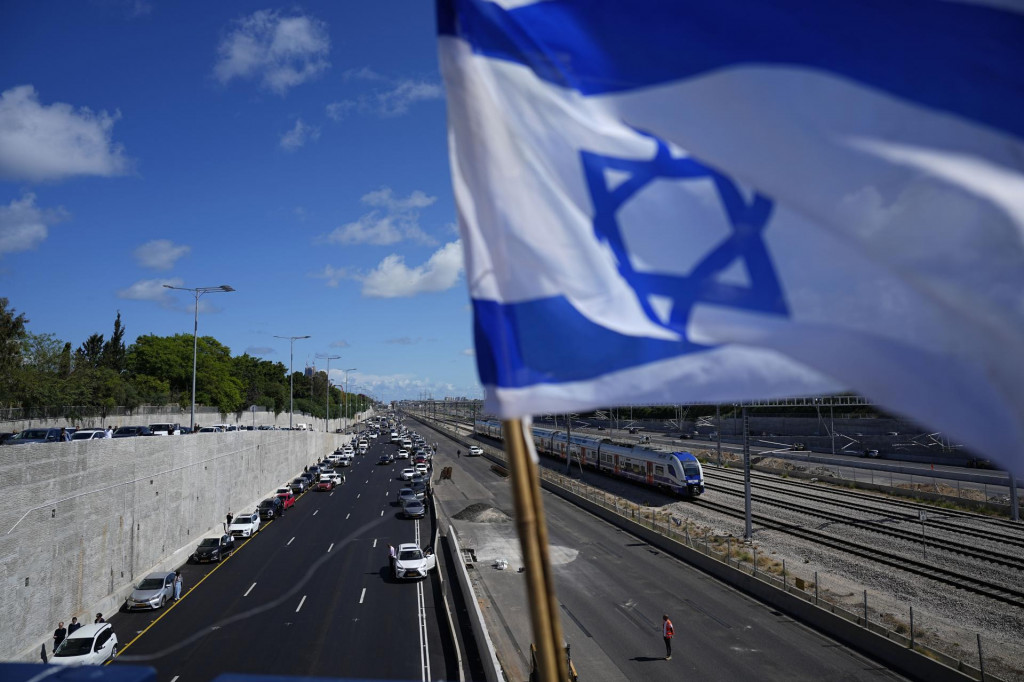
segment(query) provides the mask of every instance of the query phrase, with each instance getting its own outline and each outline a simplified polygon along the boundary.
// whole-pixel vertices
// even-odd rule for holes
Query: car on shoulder
[[[241,512],[233,518],[231,525],[228,526],[228,533],[237,538],[240,537],[247,538],[256,534],[260,527],[261,519],[259,511],[253,511],[251,512]]]
[[[417,463],[415,467],[418,472],[424,475],[426,475],[428,468],[427,464],[425,462],[421,463]]]
[[[324,478],[316,484],[315,490],[321,492],[325,491],[329,492],[333,490],[335,486],[335,484],[332,478]]]
[[[299,475],[299,477],[305,480],[307,489],[311,488],[315,485],[316,481],[316,476],[312,473],[307,471]]]
[[[89,429],[81,429],[75,432],[71,437],[72,441],[82,440],[103,439],[107,436],[104,429],[91,428]]]
[[[276,496],[261,501],[257,509],[261,520],[269,521],[280,515],[283,510],[283,502]]]
[[[343,467],[348,467],[352,465],[352,456],[342,456],[337,465]]]
[[[411,467],[402,470],[400,474],[400,479],[406,481],[411,480],[416,473],[415,469]]]
[[[423,550],[416,543],[403,543],[398,546],[394,569],[394,576],[398,579],[418,579],[426,577],[430,571],[436,567],[436,559],[432,552]]]
[[[55,442],[59,442],[60,438],[60,428],[29,428],[21,431],[8,438],[5,444],[14,445]]]
[[[55,665],[65,666],[100,665],[111,659],[116,653],[118,649],[118,639],[111,624],[105,622],[84,625],[73,633],[67,636],[54,652],[50,662]],[[55,679],[64,677],[56,675]]]
[[[123,426],[115,430],[112,435],[113,438],[119,438],[145,436],[151,436],[153,435],[148,426]]]
[[[291,482],[290,486],[294,495],[299,495],[305,491],[308,487],[308,483],[307,479],[301,477],[297,477]]]
[[[405,503],[412,500],[416,500],[420,499],[411,487],[404,487],[399,490],[397,497],[397,502],[399,506],[404,506]]]
[[[181,428],[179,423],[155,423],[148,426],[153,435],[163,436],[164,435],[181,435]]]
[[[416,495],[417,499],[424,500],[426,495],[428,491],[427,485],[425,481],[419,481],[417,482],[410,482],[410,487],[415,495]]]
[[[483,449],[476,445],[471,445],[468,451],[468,456],[479,456],[483,455]]]
[[[139,582],[126,600],[124,606],[127,611],[149,609],[153,610],[161,608],[169,601],[173,601],[175,572],[159,572],[149,574]]]
[[[424,503],[417,499],[406,501],[402,506],[403,512],[406,518],[424,518],[426,510]]]
[[[290,489],[279,490],[275,496],[282,501],[282,510],[286,510],[294,506],[296,497]]]
[[[203,539],[189,558],[196,563],[219,562],[231,555],[235,548],[234,538],[230,535],[222,535],[217,537]]]

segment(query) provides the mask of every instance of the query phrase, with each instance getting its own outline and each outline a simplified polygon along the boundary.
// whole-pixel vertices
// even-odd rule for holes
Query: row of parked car
[[[20,432],[0,432],[0,445],[13,445],[35,443],[59,442],[63,440],[84,440],[148,436],[185,435],[193,433],[192,428],[175,423],[155,423],[147,425],[120,426],[116,429],[64,427],[40,427],[26,429]],[[216,424],[195,429],[195,433],[217,433],[262,430],[294,430],[287,427],[265,426],[249,426],[230,424]],[[62,438],[62,429],[68,437]]]

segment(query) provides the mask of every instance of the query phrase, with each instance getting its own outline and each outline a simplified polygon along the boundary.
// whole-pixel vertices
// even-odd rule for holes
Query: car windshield
[[[219,546],[219,540],[215,538],[209,538],[202,541],[199,546],[200,549],[204,549],[215,548]]]
[[[47,429],[35,429],[33,430],[27,430],[15,437],[21,439],[45,439],[47,436]]]
[[[688,477],[694,477],[700,475],[700,469],[696,464],[692,463],[684,463],[683,466],[684,475]]]
[[[163,579],[153,578],[147,578],[140,582],[137,589],[142,590],[153,590],[160,589],[164,583]]]
[[[263,508],[267,508],[274,507],[275,505],[273,501],[269,500],[265,500],[261,502],[260,507]]]
[[[412,561],[421,560],[423,557],[422,551],[419,549],[402,550],[399,556],[399,560],[404,561]]]
[[[233,518],[233,523],[249,523],[253,520],[250,514],[238,514]]]
[[[81,638],[71,637],[64,640],[63,642],[54,653],[55,657],[78,656],[90,653],[93,641],[92,637],[86,638]]]

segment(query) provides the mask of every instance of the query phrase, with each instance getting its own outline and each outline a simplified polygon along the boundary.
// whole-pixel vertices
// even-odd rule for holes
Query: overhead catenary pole
[[[325,432],[330,432],[329,423],[330,399],[330,388],[331,388],[329,371],[330,365],[330,361],[333,359],[340,359],[342,356],[332,355],[334,356],[318,354],[316,357],[327,360],[326,377],[327,381],[326,398],[326,406]]]
[[[344,399],[345,411],[345,418],[349,419],[348,397],[349,379],[349,373],[356,370],[358,368],[350,368],[348,369],[342,370],[345,374],[345,395]]]
[[[294,347],[294,341],[298,339],[308,339],[311,335],[293,336],[279,336],[275,335],[274,338],[286,339],[290,340],[290,361],[289,368],[290,390],[289,430],[293,429],[294,399],[294,374],[293,369]]]
[[[164,283],[164,288],[193,292],[194,298],[194,347],[192,381],[191,410],[190,415],[190,431],[195,432],[196,381],[197,371],[198,306],[199,298],[205,293],[231,292],[235,291],[230,285],[222,285],[214,287],[197,287],[193,288],[172,286]]]
[[[746,406],[742,406],[743,441],[744,479],[745,519],[745,540],[752,541],[751,481],[750,466],[749,424],[747,410]]]
[[[511,480],[517,528],[525,564],[528,598],[534,642],[537,648],[538,678],[541,682],[563,682],[568,679],[568,670],[565,659],[560,653],[564,642],[559,617],[548,550],[548,538],[543,508],[537,463],[527,441],[523,421],[516,419],[503,421],[504,436]]]

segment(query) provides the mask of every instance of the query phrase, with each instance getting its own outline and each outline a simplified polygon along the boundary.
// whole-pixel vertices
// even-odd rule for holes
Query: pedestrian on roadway
[[[461,458],[461,450],[457,449],[457,458]]]
[[[180,570],[175,570],[174,591],[174,600],[178,601],[181,597],[183,582]]]
[[[107,439],[111,439],[113,434],[113,430],[112,426],[108,425],[105,430],[103,438]]]
[[[672,656],[671,642],[674,635],[674,631],[673,624],[666,613],[663,617],[663,635],[666,651],[665,660],[671,660]]]
[[[102,615],[102,613],[97,613],[94,622],[94,624],[104,623],[106,622]]]
[[[58,623],[58,627],[55,631],[53,637],[54,642],[53,647],[54,653],[67,636],[67,630],[64,625],[63,621]]]
[[[67,635],[69,636],[73,634],[83,625],[77,621],[77,617],[72,617],[71,621],[67,629]]]
[[[396,554],[396,550],[393,545],[389,544],[389,564],[391,572],[394,573],[397,555]]]

